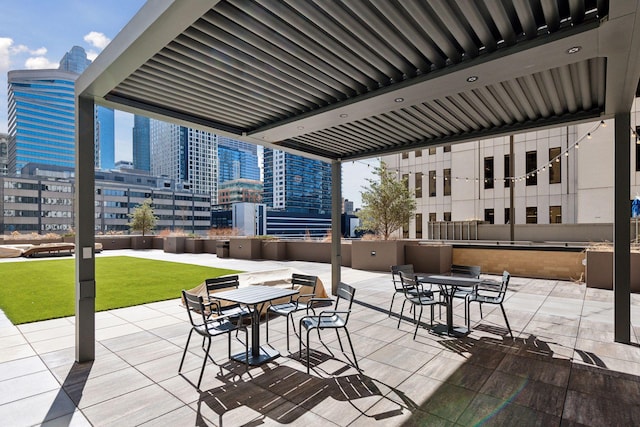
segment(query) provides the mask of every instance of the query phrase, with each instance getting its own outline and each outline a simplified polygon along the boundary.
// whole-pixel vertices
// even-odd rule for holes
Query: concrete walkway
[[[361,372],[352,367],[332,331],[323,331],[324,348],[312,333],[311,376],[299,359],[297,339],[292,336],[291,354],[286,349],[284,318],[275,318],[270,325],[270,344],[284,355],[270,363],[245,371],[245,366],[227,360],[226,339],[215,340],[212,349],[216,363],[207,363],[200,392],[195,388],[202,361],[201,341],[193,339],[181,376],[177,370],[190,326],[179,299],[96,313],[96,360],[92,363],[74,364],[74,317],[14,326],[0,314],[0,425],[15,426],[47,425],[187,426],[292,425],[386,426],[441,425],[640,425],[640,349],[637,344],[625,345],[613,343],[613,292],[586,288],[584,284],[513,277],[505,306],[516,339],[509,338],[500,309],[485,305],[482,321],[476,304],[472,306],[473,333],[459,340],[432,333],[426,313],[414,341],[412,317],[407,311],[399,329],[397,314],[403,301],[397,296],[392,317],[387,316],[392,289],[389,273],[359,271],[343,267],[343,280],[357,288],[353,314],[348,322]],[[319,276],[325,284],[330,284],[329,264],[219,259],[209,254],[167,254],[161,251],[106,251],[98,256],[127,255],[251,271],[291,267]],[[632,341],[638,343],[640,298],[632,294]],[[454,307],[454,323],[463,325],[463,306]],[[233,339],[231,351],[241,351],[242,343]]]

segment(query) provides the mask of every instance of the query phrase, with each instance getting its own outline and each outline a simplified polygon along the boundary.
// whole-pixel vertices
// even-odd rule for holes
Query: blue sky
[[[8,70],[26,69],[57,68],[62,57],[75,45],[83,47],[87,52],[90,59],[94,59],[128,22],[144,4],[145,0],[108,0],[104,1],[82,0],[0,0],[0,86],[3,92],[0,96],[0,133],[7,133],[7,74]],[[376,161],[371,160],[343,163],[343,197],[354,200],[356,207],[360,207],[360,192],[366,183],[365,178],[370,176]],[[131,160],[131,131],[133,120],[131,114],[116,112],[116,160]]]

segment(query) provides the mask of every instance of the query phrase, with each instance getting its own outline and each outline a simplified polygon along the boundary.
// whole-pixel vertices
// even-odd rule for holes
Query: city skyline
[[[19,2],[13,2],[3,5],[3,13],[0,19],[0,86],[7,88],[7,72],[11,70],[34,69],[57,69],[62,58],[73,46],[78,45],[86,50],[89,59],[93,60],[119,32],[144,4],[145,0],[115,0],[108,2],[83,2],[79,0],[62,0],[54,2],[39,0],[26,0]],[[372,173],[376,160],[370,159],[359,162],[344,162],[343,167],[343,197],[355,202],[356,208],[361,205],[360,193],[366,184],[365,178],[374,177]],[[132,149],[133,115],[115,109],[115,161],[133,161]],[[6,91],[0,96],[0,133],[7,133],[7,96]]]

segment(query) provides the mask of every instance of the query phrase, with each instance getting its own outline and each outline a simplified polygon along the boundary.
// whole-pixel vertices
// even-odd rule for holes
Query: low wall
[[[514,276],[520,276],[536,278],[568,280],[583,280],[585,271],[583,263],[585,255],[581,248],[539,248],[533,249],[529,247],[489,247],[485,246],[469,247],[454,245],[453,252],[453,264],[470,265],[480,265],[482,273],[493,274],[501,274],[505,269]]]
[[[103,251],[104,250],[130,249],[132,247],[131,236],[125,235],[116,235],[112,236],[95,236],[95,243],[101,243],[103,247]]]

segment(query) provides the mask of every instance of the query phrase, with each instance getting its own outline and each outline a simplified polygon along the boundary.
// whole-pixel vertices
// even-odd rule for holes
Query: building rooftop
[[[393,287],[388,273],[343,269],[342,279],[358,289],[349,326],[362,373],[347,363],[333,334],[323,333],[329,349],[313,342],[311,375],[307,375],[297,353],[297,344],[292,339],[291,354],[286,353],[283,318],[270,319],[271,345],[285,354],[272,362],[249,370],[227,359],[225,339],[213,343],[216,365],[208,361],[200,393],[195,388],[202,361],[201,342],[194,339],[181,376],[177,371],[189,329],[187,317],[178,299],[96,313],[96,361],[80,364],[74,363],[75,319],[71,317],[15,326],[0,314],[0,418],[8,425],[72,424],[77,425],[337,425],[342,426],[459,425],[640,425],[640,348],[613,342],[613,291],[586,288],[582,283],[512,277],[505,306],[516,339],[509,338],[499,309],[485,307],[482,321],[475,305],[472,309],[472,334],[456,340],[431,333],[426,323],[414,341],[411,319],[405,319],[397,329],[397,316],[387,317]],[[105,251],[97,256],[128,255],[252,271],[292,267],[320,277],[325,284],[330,283],[330,264],[220,259],[209,254],[170,254],[159,251]],[[632,341],[638,342],[640,320],[632,319]],[[639,312],[640,295],[631,294],[632,312]],[[462,323],[462,307],[456,307],[454,323]],[[234,350],[242,345],[233,339]]]

